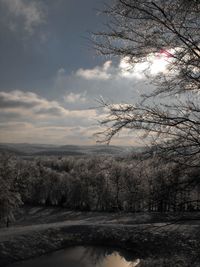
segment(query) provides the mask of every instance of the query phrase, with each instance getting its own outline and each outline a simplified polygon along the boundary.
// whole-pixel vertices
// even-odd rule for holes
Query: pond
[[[88,247],[79,246],[75,247],[72,247],[41,256],[37,258],[28,260],[10,265],[10,267],[46,267],[44,266],[51,267],[86,267],[134,267],[139,266],[140,260],[132,257],[131,253],[124,251],[120,251],[113,249],[109,248],[97,247]]]

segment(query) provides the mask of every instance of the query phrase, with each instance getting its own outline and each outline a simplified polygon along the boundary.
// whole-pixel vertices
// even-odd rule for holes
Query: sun
[[[171,52],[166,50],[162,50],[157,53],[152,53],[147,56],[146,59],[133,65],[129,57],[125,57],[121,60],[120,65],[121,73],[124,77],[128,78],[135,77],[140,79],[144,78],[146,74],[154,76],[158,75],[160,73],[167,73],[168,69],[167,71],[169,65],[172,61],[173,56]]]
[[[157,53],[153,54],[151,54],[147,57],[147,61],[149,64],[149,70],[150,74],[155,75],[159,74],[160,73],[166,73],[169,65],[170,64],[173,57],[171,51],[166,50],[162,50]]]
[[[150,64],[150,73],[153,75],[155,75],[159,73],[164,73],[167,69],[168,64],[169,64],[167,60],[163,57],[159,57],[161,58],[157,58],[153,60],[152,61]]]

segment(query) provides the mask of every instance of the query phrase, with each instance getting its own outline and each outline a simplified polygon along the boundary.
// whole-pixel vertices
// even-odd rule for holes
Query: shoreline
[[[199,230],[198,226],[190,226],[192,231],[186,234],[179,228],[171,230],[169,226],[164,228],[150,224],[133,225],[113,224],[73,224],[57,226],[52,227],[47,224],[45,229],[31,230],[27,232],[14,235],[7,235],[4,239],[0,241],[0,266],[6,266],[17,261],[25,260],[58,250],[71,246],[84,245],[100,245],[116,247],[132,251],[135,256],[139,258],[150,257],[171,257],[175,255],[180,255],[189,258],[192,263],[193,258],[199,257],[200,253],[200,245]]]

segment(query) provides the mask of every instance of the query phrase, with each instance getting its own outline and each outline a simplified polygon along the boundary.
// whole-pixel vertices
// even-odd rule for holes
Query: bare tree
[[[102,105],[108,109],[108,116],[100,123],[108,128],[100,133],[101,136],[100,141],[109,143],[113,137],[124,128],[138,130],[143,130],[146,136],[151,136],[152,143],[162,154],[169,158],[173,157],[179,162],[193,166],[199,165],[198,157],[200,153],[200,108],[199,103],[200,75],[200,2],[197,0],[165,0],[167,1],[159,0],[113,0],[113,4],[107,7],[105,13],[109,17],[106,31],[94,34],[94,44],[96,48],[101,54],[117,56],[121,58],[126,58],[133,66],[139,62],[148,61],[149,55],[156,54],[164,54],[168,63],[166,71],[153,76],[148,72],[149,83],[153,83],[155,87],[154,91],[143,97],[142,102],[135,105],[129,104],[113,104],[101,101]]]
[[[9,223],[13,220],[14,220],[14,213],[18,207],[22,204],[21,197],[17,189],[18,185],[17,186],[18,180],[18,172],[16,166],[16,161],[13,160],[11,155],[7,154],[1,154],[0,157],[0,221],[3,220],[5,221],[7,227],[9,227]]]

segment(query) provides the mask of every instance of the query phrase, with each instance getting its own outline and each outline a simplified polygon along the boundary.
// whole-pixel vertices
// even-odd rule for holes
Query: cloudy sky
[[[0,133],[0,142],[20,142],[60,144],[95,144],[94,133],[98,131],[98,122],[103,116],[103,111],[99,108],[97,99],[101,97],[114,103],[125,102],[133,103],[137,101],[140,94],[150,89],[142,74],[142,68],[128,71],[125,59],[114,60],[97,56],[91,44],[88,40],[89,32],[101,30],[105,19],[101,16],[97,10],[102,8],[104,0],[0,0]],[[112,144],[135,144],[136,140],[129,133],[125,132],[114,140]]]

